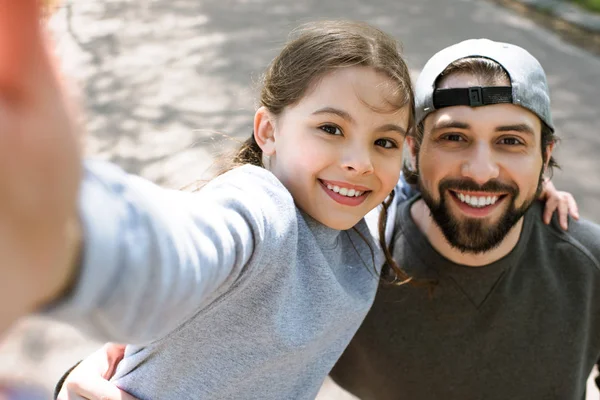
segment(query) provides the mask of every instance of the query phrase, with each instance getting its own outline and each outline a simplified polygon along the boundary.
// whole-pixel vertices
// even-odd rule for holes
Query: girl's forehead
[[[374,112],[396,119],[400,114],[404,114],[404,107],[398,107],[398,97],[405,98],[405,93],[398,93],[398,84],[386,75],[369,67],[345,67],[333,71],[326,74],[313,84],[310,89],[299,102],[298,105],[307,109],[316,107],[320,108],[337,106],[347,109],[347,112],[353,111]]]

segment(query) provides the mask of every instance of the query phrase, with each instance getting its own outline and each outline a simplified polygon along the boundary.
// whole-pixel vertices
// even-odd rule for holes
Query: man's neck
[[[506,256],[516,245],[519,239],[523,225],[523,218],[521,218],[509,232],[498,247],[486,252],[477,254],[468,253],[464,253],[449,244],[440,228],[433,219],[429,209],[421,198],[413,204],[410,211],[412,219],[434,248],[437,251],[443,256],[454,263],[474,267],[484,266],[492,263]]]

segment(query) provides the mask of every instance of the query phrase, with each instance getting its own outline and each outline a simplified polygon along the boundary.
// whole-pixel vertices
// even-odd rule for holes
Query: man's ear
[[[254,137],[258,145],[262,150],[264,155],[271,156],[275,153],[275,120],[273,115],[264,107],[260,107],[255,113],[254,122]]]
[[[546,146],[546,155],[544,165],[544,173],[546,173],[548,169],[548,167],[556,142],[552,142]]]
[[[415,170],[417,165],[416,154],[417,154],[416,149],[417,143],[415,138],[411,135],[410,135],[405,138],[408,148],[410,156],[411,164],[412,169]]]

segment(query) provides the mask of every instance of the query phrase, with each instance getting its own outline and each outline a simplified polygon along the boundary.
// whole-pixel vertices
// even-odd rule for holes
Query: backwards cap
[[[416,112],[417,123],[421,122],[430,113],[440,108],[459,105],[466,105],[474,107],[493,104],[508,103],[519,105],[535,113],[550,129],[554,130],[551,114],[549,91],[545,73],[540,63],[529,52],[518,46],[506,43],[496,42],[486,39],[470,39],[448,47],[435,54],[426,64],[417,81],[415,90]],[[511,87],[476,87],[453,89],[435,89],[435,82],[442,72],[452,63],[458,60],[472,57],[481,57],[490,59],[502,66],[509,75],[511,83]]]

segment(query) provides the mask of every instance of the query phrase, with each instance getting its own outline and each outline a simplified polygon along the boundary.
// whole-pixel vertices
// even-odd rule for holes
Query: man
[[[536,202],[543,175],[555,165],[552,155],[555,141],[548,89],[543,69],[533,56],[517,46],[485,40],[470,40],[449,47],[434,55],[425,66],[416,85],[417,130],[408,139],[417,184],[422,194],[399,206],[394,237],[394,257],[414,278],[416,285],[382,285],[369,315],[331,374],[336,382],[361,399],[584,399],[586,381],[600,353],[600,226],[584,221],[571,223],[566,233],[555,223],[546,226],[541,219],[542,207]]]

